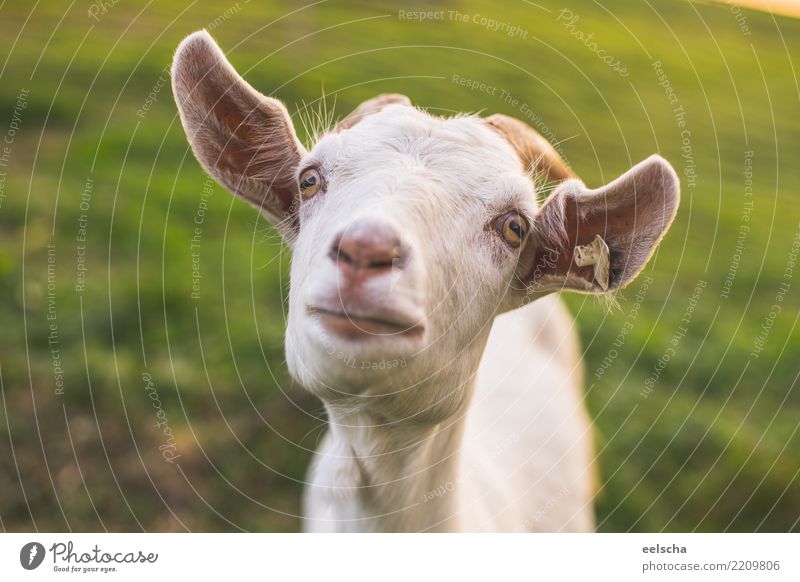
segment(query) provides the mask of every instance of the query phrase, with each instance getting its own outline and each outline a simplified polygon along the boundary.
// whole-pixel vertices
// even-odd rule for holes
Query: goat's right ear
[[[263,211],[288,241],[292,239],[297,227],[297,208],[299,197],[296,175],[298,164],[305,151],[297,137],[287,110],[280,101],[265,96],[254,89],[234,70],[210,35],[203,30],[187,37],[180,45],[175,55],[172,68],[172,84],[182,123],[196,157],[207,172],[229,190]]]

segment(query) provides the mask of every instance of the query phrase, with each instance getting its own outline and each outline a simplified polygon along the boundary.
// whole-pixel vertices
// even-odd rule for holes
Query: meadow
[[[656,151],[671,161],[682,178],[682,205],[675,224],[644,273],[611,304],[590,297],[565,295],[583,338],[587,405],[595,424],[600,475],[597,514],[599,531],[800,531],[800,360],[800,267],[799,87],[795,63],[800,53],[800,21],[724,5],[672,0],[603,0],[409,3],[328,1],[304,4],[279,1],[43,2],[0,5],[0,333],[0,529],[7,531],[296,531],[305,469],[324,429],[324,409],[289,378],[282,354],[290,251],[257,213],[207,178],[189,151],[171,94],[168,66],[182,37],[206,27],[252,86],[285,101],[304,139],[320,117],[344,115],[364,99],[381,92],[400,92],[435,114],[502,112],[525,120],[551,139],[588,186],[599,187]]]

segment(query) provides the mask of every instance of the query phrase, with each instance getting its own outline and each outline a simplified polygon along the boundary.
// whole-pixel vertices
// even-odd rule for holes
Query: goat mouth
[[[422,324],[401,322],[376,315],[359,315],[312,306],[307,309],[309,314],[320,322],[329,332],[347,339],[359,339],[378,336],[383,337],[389,336],[408,337],[420,336],[424,330]]]

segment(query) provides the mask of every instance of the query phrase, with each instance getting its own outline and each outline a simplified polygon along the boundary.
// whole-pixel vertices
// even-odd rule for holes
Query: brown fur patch
[[[540,134],[524,122],[502,114],[494,114],[485,119],[486,123],[494,130],[501,134],[515,149],[526,172],[531,171],[545,175],[548,180],[560,182],[575,176],[552,145]]]
[[[333,131],[335,133],[352,127],[367,116],[378,112],[388,105],[397,104],[412,106],[410,99],[402,94],[389,93],[379,95],[363,102],[352,112],[336,125]]]

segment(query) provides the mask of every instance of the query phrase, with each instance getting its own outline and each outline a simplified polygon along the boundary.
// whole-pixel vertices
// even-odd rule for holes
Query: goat
[[[199,162],[219,183],[263,212],[292,250],[288,317],[285,341],[287,363],[293,379],[323,401],[330,427],[313,461],[304,495],[304,529],[308,531],[591,531],[594,527],[594,476],[591,426],[582,398],[582,365],[573,322],[555,292],[568,290],[599,295],[624,287],[641,271],[672,222],[679,203],[679,179],[669,163],[655,154],[599,190],[586,189],[545,139],[525,123],[504,115],[437,117],[415,107],[403,95],[389,94],[369,99],[306,150],[297,137],[283,103],[259,93],[237,74],[209,34],[202,30],[187,37],[176,51],[172,71],[173,91],[189,142]],[[549,198],[539,206],[531,172],[558,184]]]

